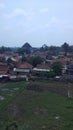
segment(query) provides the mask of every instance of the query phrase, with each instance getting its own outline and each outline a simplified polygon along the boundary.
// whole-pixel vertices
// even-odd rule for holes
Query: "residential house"
[[[66,65],[63,71],[63,74],[62,79],[68,82],[69,81],[73,82],[73,64],[68,64],[70,65]]]
[[[52,60],[52,64],[55,62],[61,62],[63,64],[61,65],[65,65],[71,62],[71,58],[59,58]]]
[[[40,76],[38,75],[42,72],[50,72],[50,68],[49,64],[38,64],[35,69],[34,67],[32,70],[32,74],[35,76]]]
[[[0,62],[0,75],[4,75],[7,74],[8,70],[8,67],[6,63],[4,63]]]
[[[0,54],[0,62],[5,62],[6,58],[6,55],[4,54]]]
[[[16,68],[13,69],[15,75],[18,77],[23,78],[21,77],[26,77],[27,74],[28,76],[32,68],[32,65],[26,62],[22,62],[18,64]]]

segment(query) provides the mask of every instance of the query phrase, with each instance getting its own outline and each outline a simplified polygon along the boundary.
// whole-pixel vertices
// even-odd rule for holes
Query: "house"
[[[40,71],[44,71],[49,72],[50,71],[50,67],[49,64],[45,64],[47,63],[43,64],[39,64],[35,67]]]
[[[66,65],[66,67],[64,69],[62,78],[63,80],[68,82],[69,81],[73,82],[73,64],[68,64],[70,65]]]
[[[70,65],[67,65],[65,69],[65,73],[69,75],[73,75],[73,64],[68,64]]]
[[[16,76],[17,74],[17,77],[23,78],[21,77],[26,77],[27,74],[29,74],[32,68],[32,65],[26,62],[22,62],[18,64],[16,68],[13,69],[13,70],[15,74]]]
[[[55,62],[61,62],[62,65],[65,65],[71,62],[71,58],[56,58],[58,59],[54,59],[52,62],[52,64]]]
[[[4,62],[6,59],[6,55],[4,54],[0,54],[0,62]]]
[[[38,64],[35,69],[34,67],[32,70],[32,75],[34,76],[38,76],[42,73],[45,73],[50,72],[50,68],[48,64]]]
[[[8,67],[6,63],[4,63],[0,62],[0,75],[4,75],[7,74],[8,70]]]

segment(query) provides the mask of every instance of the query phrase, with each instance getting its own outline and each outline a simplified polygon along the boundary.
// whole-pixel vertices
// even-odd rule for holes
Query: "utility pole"
[[[71,90],[71,85],[69,81],[68,84],[68,98],[71,98],[72,97]]]

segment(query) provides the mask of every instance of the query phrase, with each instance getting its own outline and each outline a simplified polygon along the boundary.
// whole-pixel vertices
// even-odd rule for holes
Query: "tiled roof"
[[[1,54],[0,53],[0,58],[5,58],[6,56],[7,55]]]
[[[62,64],[66,64],[66,63],[71,61],[71,59],[69,58],[59,58],[61,59],[57,59],[52,62],[61,62]]]
[[[0,61],[0,74],[6,74],[8,69],[8,67],[6,63],[1,63]]]
[[[8,64],[0,62],[0,65],[3,65],[4,66]]]
[[[20,63],[17,67],[17,68],[24,69],[31,69],[32,67],[32,65],[26,62],[22,63]]]
[[[45,64],[39,64],[41,65],[37,65],[36,68],[41,69],[49,69],[50,68],[49,65]]]
[[[7,74],[7,70],[0,70],[0,75],[2,75]]]

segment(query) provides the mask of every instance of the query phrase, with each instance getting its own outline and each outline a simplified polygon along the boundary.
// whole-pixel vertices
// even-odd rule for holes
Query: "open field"
[[[9,83],[4,84],[0,84],[0,97],[1,95],[0,102],[0,130],[73,130],[73,98],[68,98],[67,95],[67,91],[68,89],[67,84],[56,82],[34,82],[26,82],[25,81],[21,82]],[[71,83],[71,93],[73,96],[73,86]]]

